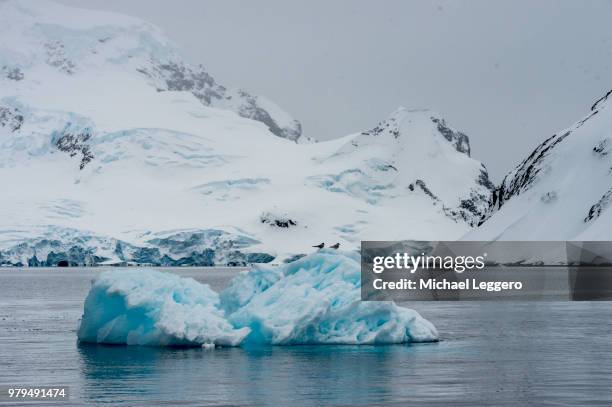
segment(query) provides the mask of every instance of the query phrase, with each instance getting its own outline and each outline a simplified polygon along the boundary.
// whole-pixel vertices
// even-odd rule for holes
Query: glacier
[[[493,189],[484,166],[472,157],[468,138],[433,111],[400,108],[368,129],[336,139],[312,143],[296,120],[265,97],[222,85],[205,69],[184,57],[182,51],[158,28],[137,18],[65,6],[47,1],[0,1],[0,141],[0,185],[7,185],[0,197],[0,266],[87,266],[94,265],[217,266],[288,262],[309,253],[312,245],[321,241],[340,243],[342,248],[357,249],[361,240],[456,239],[468,232],[484,214]]]
[[[327,249],[282,266],[257,266],[236,276],[219,295],[207,285],[199,283],[192,279],[153,270],[113,270],[101,273],[94,281],[84,304],[84,311],[78,331],[79,342],[155,346],[235,346],[325,344],[385,344],[438,341],[438,334],[434,326],[413,310],[401,307],[392,302],[361,302],[360,297],[360,260],[357,252],[340,252]]]

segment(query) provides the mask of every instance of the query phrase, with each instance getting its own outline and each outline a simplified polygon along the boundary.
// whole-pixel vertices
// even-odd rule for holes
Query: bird
[[[318,245],[311,246],[315,248],[322,249],[325,245],[325,243],[321,243]]]
[[[337,243],[331,246],[328,246],[332,249],[338,249],[340,247],[340,243]]]

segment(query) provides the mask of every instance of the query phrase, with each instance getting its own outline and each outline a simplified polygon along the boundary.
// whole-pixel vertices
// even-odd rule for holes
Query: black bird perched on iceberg
[[[332,249],[338,249],[340,247],[340,243],[337,243],[331,246],[329,247]]]
[[[325,245],[324,243],[320,243],[319,245],[312,246],[312,247],[320,249],[322,249]]]

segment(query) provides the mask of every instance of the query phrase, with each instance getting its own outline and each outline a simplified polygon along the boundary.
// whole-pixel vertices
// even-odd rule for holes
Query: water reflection
[[[214,350],[195,348],[162,348],[127,346],[82,345],[79,350],[83,398],[98,401],[110,400],[128,403],[138,400],[199,405],[238,404],[281,405],[290,400],[298,401],[301,405],[379,403],[385,400],[401,400],[409,395],[410,389],[404,384],[397,387],[394,379],[413,374],[411,361],[417,354],[414,348],[433,347],[437,344],[381,346],[316,346],[236,348],[218,348]]]

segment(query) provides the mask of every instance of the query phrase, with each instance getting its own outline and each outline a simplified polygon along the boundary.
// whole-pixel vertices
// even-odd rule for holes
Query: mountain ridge
[[[59,6],[46,2],[1,2],[0,33],[7,41],[0,46],[0,66],[4,66],[0,80],[0,183],[11,186],[0,197],[0,265],[49,265],[60,260],[74,264],[236,265],[255,261],[283,261],[301,256],[321,241],[341,244],[343,248],[358,249],[361,239],[456,239],[466,233],[485,210],[492,187],[485,167],[470,156],[469,137],[449,126],[436,112],[400,108],[371,129],[326,142],[311,143],[304,135],[298,136],[298,123],[264,98],[225,89],[205,71],[182,62],[179,51],[154,27],[137,19]],[[258,109],[262,107],[277,125],[276,131]]]
[[[570,127],[554,134],[534,149],[532,153],[507,174],[493,193],[489,207],[478,228],[465,237],[470,240],[605,240],[610,238],[606,228],[612,220],[612,215],[607,210],[612,194],[610,186],[612,182],[612,162],[609,154],[612,142],[607,133],[612,124],[612,112],[609,107],[608,97],[612,92],[608,92],[591,106],[589,113]]]

